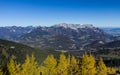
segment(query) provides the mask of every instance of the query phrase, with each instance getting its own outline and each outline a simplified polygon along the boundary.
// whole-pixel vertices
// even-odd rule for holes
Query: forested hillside
[[[39,64],[48,56],[46,55],[53,54],[57,57],[59,53],[59,52],[49,49],[42,50],[33,48],[25,45],[19,44],[21,43],[17,43],[10,41],[4,40],[0,40],[0,65],[6,65],[7,63],[10,59],[11,58],[12,58],[17,61],[21,63],[23,63],[23,62],[25,59],[26,55],[29,55],[34,54],[36,58],[36,60],[37,60]]]

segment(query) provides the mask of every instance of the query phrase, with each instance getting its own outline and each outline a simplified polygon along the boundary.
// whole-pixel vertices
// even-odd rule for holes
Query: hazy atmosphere
[[[120,21],[119,23],[120,17],[120,1],[118,0],[0,0],[0,26],[14,26],[12,25],[21,26],[26,26],[31,25],[36,26],[40,25],[45,26],[50,26],[59,23],[66,23],[83,24],[92,24],[97,27],[120,27]]]

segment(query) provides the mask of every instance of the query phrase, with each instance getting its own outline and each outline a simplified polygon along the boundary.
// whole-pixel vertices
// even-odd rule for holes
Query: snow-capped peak
[[[76,30],[79,28],[93,28],[95,27],[91,24],[82,24],[84,25],[78,24],[69,24],[65,23],[62,23],[54,25],[54,27],[61,27],[68,28]]]

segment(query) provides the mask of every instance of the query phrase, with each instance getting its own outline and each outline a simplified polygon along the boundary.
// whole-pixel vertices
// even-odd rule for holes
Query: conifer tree
[[[31,57],[27,56],[25,61],[22,65],[20,64],[16,64],[16,63],[12,58],[10,61],[7,65],[7,68],[9,75],[100,75],[115,74],[116,71],[115,68],[109,67],[107,68],[104,63],[102,58],[101,57],[98,63],[97,62],[97,67],[95,67],[96,62],[95,61],[94,57],[91,55],[84,54],[81,61],[79,59],[79,64],[78,62],[74,56],[70,57],[70,55],[66,58],[67,57],[63,54],[60,54],[60,57],[58,61],[55,59],[53,55],[49,55],[45,60],[41,66],[39,67],[36,61],[35,62],[35,58],[33,54]],[[5,75],[2,70],[0,66],[0,75]]]
[[[89,56],[89,60],[90,64],[89,62],[89,68],[88,73],[89,71],[88,75],[95,75],[96,71],[96,64],[95,66],[96,62],[93,56],[91,55]]]
[[[57,72],[56,71],[57,62],[53,55],[49,55],[45,60],[43,63],[44,68],[43,66],[42,68],[44,69],[42,73],[44,74],[42,75],[56,75]]]
[[[27,54],[27,56],[24,64],[22,64],[22,70],[21,75],[40,75],[40,70],[39,70],[37,62],[36,63],[35,58],[33,54],[30,58]]]
[[[64,54],[60,54],[60,57],[57,68],[57,74],[60,75],[68,75],[68,63],[65,55]]]
[[[16,64],[14,60],[11,58],[10,61],[7,66],[8,70],[10,75],[18,75],[20,71],[20,64]]]
[[[107,75],[107,68],[105,64],[104,63],[102,58],[100,58],[100,59],[97,66],[97,75]]]
[[[89,57],[88,59],[88,55],[84,54],[86,55],[83,55],[81,63],[81,75],[87,75],[88,69],[87,71],[88,67],[87,65],[90,65],[88,63]]]
[[[95,75],[95,61],[94,57],[90,55],[90,56],[86,54],[84,54],[81,62],[81,75]]]

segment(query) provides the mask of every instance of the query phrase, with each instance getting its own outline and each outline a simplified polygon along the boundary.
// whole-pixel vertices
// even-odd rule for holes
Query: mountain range
[[[115,37],[114,39],[113,35],[109,34],[103,30],[97,27],[95,27],[91,24],[85,24],[81,25],[79,24],[75,24],[59,23],[61,24],[56,24],[52,26],[48,27],[43,26],[35,27],[30,26],[26,27],[18,27],[14,26],[10,27],[0,27],[0,38],[3,39],[11,40],[16,41],[23,44],[28,45],[32,47],[35,47],[43,49],[46,48],[52,48],[58,50],[81,50],[85,48],[87,48],[87,46],[95,42],[96,41],[100,40],[105,43],[104,44],[109,42],[114,41]],[[102,45],[99,43],[97,43],[97,45]]]
[[[50,27],[38,27],[30,32],[31,33],[28,33],[20,37],[20,39],[19,39],[21,43],[23,43],[27,45],[34,46],[32,47],[44,48],[48,47],[53,48],[57,50],[78,50],[82,49],[87,45],[97,40],[102,40],[106,42],[109,42],[113,40],[113,36],[110,35],[106,33],[102,30],[98,28],[93,26],[94,25],[88,24],[81,25],[79,24],[72,24],[60,23],[62,24],[57,24]]]
[[[32,31],[34,28],[33,26],[22,27],[20,26],[7,26],[5,27],[0,27],[0,39],[14,40],[15,40],[21,36]]]

